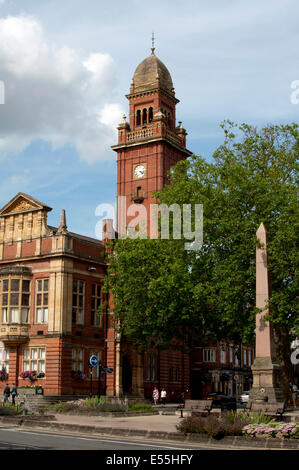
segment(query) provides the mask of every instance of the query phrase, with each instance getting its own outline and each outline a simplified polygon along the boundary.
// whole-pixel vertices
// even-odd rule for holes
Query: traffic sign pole
[[[101,390],[100,391],[101,387],[100,385],[101,383],[101,376],[102,368],[101,361],[99,361],[98,367],[99,365],[98,380],[98,398],[100,398]]]
[[[92,368],[93,370],[92,366],[89,367],[90,371],[90,395],[89,393],[90,397],[91,399],[93,394],[92,389]]]

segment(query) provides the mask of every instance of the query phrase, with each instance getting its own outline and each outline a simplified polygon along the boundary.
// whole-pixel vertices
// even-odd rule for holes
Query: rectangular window
[[[48,294],[49,280],[47,279],[38,279],[36,282],[36,323],[47,323],[48,321]]]
[[[4,348],[0,348],[0,370],[2,370],[4,368],[7,374],[9,373],[9,350],[8,350]]]
[[[246,366],[247,364],[247,351],[244,347],[243,352],[243,365]]]
[[[83,349],[73,348],[72,351],[72,371],[77,372],[75,371],[79,371],[83,372]]]
[[[23,370],[26,371],[36,371],[37,373],[41,373],[41,372],[45,373],[46,350],[44,346],[40,346],[42,347],[26,348],[23,351]]]
[[[101,305],[101,285],[97,284],[92,284],[92,288],[91,309],[91,325],[97,326],[101,327],[101,317],[100,312],[98,312],[99,308]]]
[[[233,346],[230,345],[229,350],[229,361],[232,365],[233,364],[234,350]]]
[[[227,363],[226,362],[226,347],[224,343],[221,343],[220,346],[220,362],[223,364]]]
[[[74,280],[73,281],[73,298],[72,319],[72,323],[76,324],[83,325],[84,321],[84,297],[85,285],[84,281]]]
[[[154,354],[149,354],[147,357],[147,375],[146,380],[151,381],[155,381],[156,379],[156,355]]]
[[[10,312],[11,323],[19,323],[19,309],[17,308],[12,308],[11,307]]]
[[[8,309],[6,308],[2,308],[2,323],[4,324],[8,323]]]
[[[3,280],[1,285],[2,291],[0,295],[1,307],[1,322],[5,324],[8,323],[18,324],[29,323],[30,290],[30,280],[22,279],[13,279],[9,278]]]
[[[214,348],[210,348],[208,349],[204,349],[203,352],[203,361],[206,362],[216,362],[216,349]]]
[[[250,367],[252,363],[252,359],[251,350],[248,350],[248,364]]]

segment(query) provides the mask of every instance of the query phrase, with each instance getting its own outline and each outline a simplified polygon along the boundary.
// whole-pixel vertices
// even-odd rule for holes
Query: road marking
[[[152,447],[157,447],[157,445],[151,444],[147,444],[142,442],[140,443],[133,441],[129,441],[125,439],[121,441],[121,440],[102,438],[99,437],[89,438],[80,437],[76,435],[68,435],[60,434],[56,433],[42,432],[43,435],[47,436],[62,436],[67,439],[71,439],[75,438],[80,440],[93,441],[101,441],[106,442],[123,444],[124,443],[137,445],[141,446]],[[39,435],[42,433],[35,431],[29,431],[14,429],[9,429],[8,427],[7,431],[14,432],[19,432],[19,433],[35,435]],[[177,447],[163,446],[160,444],[158,444],[158,447],[162,449],[177,450],[179,449]],[[178,450],[189,450],[188,448],[184,449],[186,448],[181,449],[181,448]]]

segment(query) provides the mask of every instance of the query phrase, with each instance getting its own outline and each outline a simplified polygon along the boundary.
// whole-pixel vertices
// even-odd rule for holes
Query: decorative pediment
[[[12,199],[4,208],[0,210],[0,217],[11,215],[16,213],[31,212],[41,210],[48,211],[52,210],[50,207],[26,194],[20,193]]]

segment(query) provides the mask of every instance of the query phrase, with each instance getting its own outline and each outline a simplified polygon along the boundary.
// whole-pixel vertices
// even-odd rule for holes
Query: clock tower
[[[152,54],[141,62],[136,69],[131,83],[130,92],[126,97],[129,101],[129,123],[125,115],[118,127],[118,144],[112,147],[117,153],[117,196],[126,196],[125,205],[118,205],[118,221],[122,220],[122,229],[126,230],[134,215],[128,216],[127,209],[132,204],[140,204],[144,206],[147,212],[148,237],[150,230],[150,205],[158,202],[152,192],[161,190],[168,181],[167,174],[171,167],[181,160],[193,154],[186,149],[186,131],[180,122],[176,126],[176,104],[180,101],[176,98],[171,76],[167,68],[156,56],[152,46]],[[120,227],[118,222],[117,231]]]
[[[126,236],[131,221],[138,216],[147,221],[146,235],[150,237],[150,205],[159,203],[153,193],[162,189],[168,182],[167,175],[171,167],[192,154],[186,147],[186,131],[180,122],[176,126],[176,104],[180,101],[176,98],[171,76],[167,68],[156,56],[152,46],[152,54],[141,62],[136,69],[131,83],[130,92],[126,97],[129,101],[129,120],[124,116],[118,127],[118,143],[112,147],[117,153],[117,194],[118,198],[117,211],[117,228],[118,236]],[[179,351],[160,351],[150,348],[144,354],[130,343],[118,335],[111,324],[107,331],[107,365],[115,370],[112,376],[107,377],[107,394],[121,396],[128,393],[137,396],[151,397],[153,386],[163,384],[168,387],[169,380],[176,380],[175,384],[169,385],[176,397],[184,388],[189,387],[189,356]],[[113,311],[113,299],[110,295],[109,306]],[[148,370],[152,372],[149,380]]]

